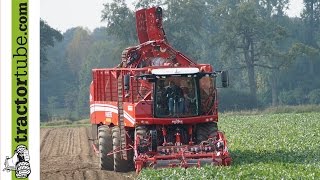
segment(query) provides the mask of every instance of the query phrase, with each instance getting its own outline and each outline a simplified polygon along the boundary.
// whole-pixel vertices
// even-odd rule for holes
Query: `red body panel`
[[[154,8],[146,9],[142,9],[136,12],[136,27],[140,44],[153,40],[161,40],[165,39],[165,37],[162,25],[162,10],[161,8],[152,7]],[[161,13],[157,13],[160,9]]]
[[[162,68],[157,66],[158,67],[138,68],[120,68],[98,69],[93,69],[93,81],[90,86],[90,116],[92,124],[111,124],[118,125],[117,108],[117,102],[118,98],[117,93],[118,87],[116,82],[119,75],[129,74],[133,76],[130,78],[131,89],[127,91],[123,91],[123,96],[125,123],[128,127],[134,127],[135,124],[190,124],[206,122],[218,122],[217,105],[217,101],[212,107],[214,114],[210,115],[203,114],[202,116],[181,118],[154,118],[152,114],[153,102],[151,98],[152,91],[153,91],[151,83],[143,80],[137,80],[134,76],[142,73],[146,73],[152,69]],[[203,69],[212,70],[211,65],[197,65]],[[125,97],[127,93],[128,97]]]

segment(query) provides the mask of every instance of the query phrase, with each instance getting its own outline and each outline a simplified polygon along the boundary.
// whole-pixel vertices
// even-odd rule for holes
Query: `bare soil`
[[[41,179],[46,180],[101,180],[110,179],[114,180],[133,179],[136,177],[135,172],[123,173],[116,173],[118,172],[100,170],[99,165],[99,157],[94,152],[92,148],[92,141],[89,140],[91,134],[89,127],[66,127],[62,128],[41,128],[40,146],[41,156]]]

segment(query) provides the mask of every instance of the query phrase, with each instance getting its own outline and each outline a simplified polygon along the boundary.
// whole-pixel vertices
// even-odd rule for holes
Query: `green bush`
[[[316,90],[312,90],[308,95],[308,99],[310,104],[320,104],[320,89],[314,89]]]
[[[82,120],[77,120],[73,121],[69,120],[56,120],[47,122],[43,122],[42,121],[41,126],[68,126],[73,125],[71,126],[84,125],[88,125],[90,124],[90,120],[88,119],[80,119]]]
[[[219,104],[219,110],[222,111],[232,111],[247,110],[257,108],[257,107],[254,101],[254,97],[247,92],[239,91],[232,89],[221,89],[223,90],[219,90],[218,96]]]
[[[295,105],[297,104],[295,99],[294,92],[293,90],[288,90],[290,91],[284,91],[280,92],[279,96],[279,100],[281,104],[286,105]]]
[[[270,106],[272,103],[272,94],[271,90],[265,90],[267,91],[262,91],[258,93],[258,102],[261,103],[261,106],[264,107]]]
[[[41,123],[41,126],[55,126],[68,125],[72,124],[72,121],[68,120],[56,120],[52,121],[43,123]]]
[[[281,92],[280,92],[279,96],[279,100],[281,104],[286,105],[299,105],[307,103],[307,100],[308,98],[306,94],[308,94],[301,88],[297,88],[293,90],[285,90]]]
[[[316,105],[300,105],[296,106],[284,106],[270,107],[262,111],[263,114],[273,114],[290,113],[299,113],[316,112],[320,112],[320,106]]]

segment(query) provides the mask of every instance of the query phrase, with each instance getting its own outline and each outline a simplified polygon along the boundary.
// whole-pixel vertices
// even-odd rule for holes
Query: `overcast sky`
[[[40,9],[41,18],[45,20],[50,26],[63,32],[72,27],[80,26],[89,28],[91,31],[97,27],[106,26],[106,22],[101,22],[101,12],[103,9],[103,4],[108,2],[108,0],[41,0]],[[287,14],[292,17],[299,16],[302,10],[303,6],[302,4],[303,0],[290,0],[290,8]],[[127,0],[128,4],[131,5],[135,0]]]

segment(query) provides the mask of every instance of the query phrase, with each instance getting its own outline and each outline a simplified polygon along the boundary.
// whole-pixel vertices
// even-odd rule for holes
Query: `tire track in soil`
[[[51,129],[48,133],[48,135],[45,135],[48,137],[45,139],[43,139],[42,143],[41,141],[41,145],[43,148],[41,151],[42,154],[45,158],[49,153],[50,155],[50,151],[51,151],[54,139],[56,136],[57,131],[51,131]],[[40,136],[42,137],[42,130],[41,133],[40,131],[41,135]]]
[[[114,180],[133,179],[136,177],[135,172],[123,173],[118,173],[111,171],[103,171],[99,169],[99,160],[91,148],[92,142],[88,140],[91,135],[89,127],[65,127],[63,128],[42,128],[41,130],[40,143],[41,155],[40,159],[41,163],[41,179],[46,180],[97,180],[101,180],[110,179]]]
[[[48,137],[51,130],[52,129],[46,128],[45,127],[42,131],[40,141],[41,147],[40,145],[40,150],[41,152],[45,143],[44,140],[48,138],[46,137]]]

